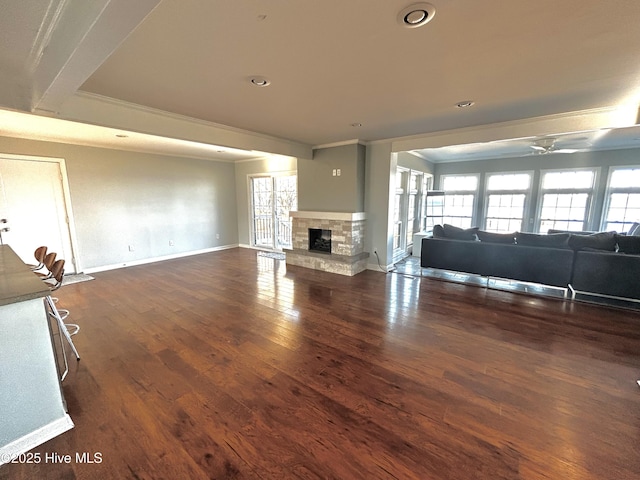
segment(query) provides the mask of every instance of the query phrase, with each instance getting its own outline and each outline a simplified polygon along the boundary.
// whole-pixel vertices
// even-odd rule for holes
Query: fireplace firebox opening
[[[331,253],[331,230],[309,228],[308,232],[309,240],[309,250],[312,251],[327,253]]]

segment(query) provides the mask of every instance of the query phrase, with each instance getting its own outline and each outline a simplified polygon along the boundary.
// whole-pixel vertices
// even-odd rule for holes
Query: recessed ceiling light
[[[422,26],[431,21],[435,14],[435,7],[429,3],[421,2],[422,3],[417,3],[407,6],[398,13],[397,20],[400,25],[406,28],[417,28]]]
[[[350,124],[352,127],[361,127],[362,125],[362,124],[358,122],[355,122]]]
[[[269,86],[271,82],[269,80],[262,76],[253,76],[249,79],[251,83],[252,84],[259,87],[264,87]]]
[[[456,105],[457,108],[465,108],[470,107],[475,104],[474,103],[474,102],[470,100],[467,100],[459,102]]]

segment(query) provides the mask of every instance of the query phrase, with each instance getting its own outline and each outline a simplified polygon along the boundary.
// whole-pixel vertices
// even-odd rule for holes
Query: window
[[[485,227],[486,231],[501,232],[513,232],[522,230],[531,184],[531,173],[511,173],[507,174],[488,174],[486,189],[487,193]]]
[[[608,231],[627,232],[634,222],[640,222],[640,167],[632,167],[628,168],[612,168],[610,175],[608,185],[605,214],[603,224],[603,230]]]
[[[537,228],[539,232],[545,233],[552,229],[574,231],[587,230],[587,224],[589,216],[595,177],[595,170],[573,170],[571,171],[550,171],[542,172],[541,181],[539,211]]]
[[[440,224],[440,225],[444,223],[443,219],[444,213],[444,191],[437,191],[431,190],[426,192],[424,204],[424,215],[423,230],[428,232],[432,231],[434,226]]]
[[[422,184],[423,177],[422,173],[411,171],[409,177],[408,197],[407,218],[406,241],[406,245],[409,246],[413,244],[413,234],[419,230],[419,225],[417,221],[416,214],[418,212],[420,196],[419,195]]]
[[[419,231],[431,231],[434,225],[432,216],[433,212],[432,203],[429,197],[432,192],[432,183],[433,177],[430,175],[425,173],[422,177],[422,182],[420,194],[420,208]],[[441,220],[436,223],[441,223]]]
[[[472,226],[474,210],[478,186],[478,175],[443,175],[441,178],[441,188],[445,193],[444,200],[443,223],[445,223],[463,228],[468,228]]]

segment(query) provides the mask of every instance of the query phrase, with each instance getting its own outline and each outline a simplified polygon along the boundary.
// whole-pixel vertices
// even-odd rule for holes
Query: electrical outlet
[[[173,240],[169,240],[169,246],[175,246],[175,242]]]
[[[337,172],[337,176],[341,176],[341,169],[337,169],[336,172]]]
[[[334,169],[332,171],[332,176],[337,176],[337,171],[338,170]]]
[[[134,252],[135,250],[135,246],[133,245],[129,245],[128,248],[130,252]]]
[[[216,234],[216,239],[220,239],[220,234],[218,234],[220,233]]]

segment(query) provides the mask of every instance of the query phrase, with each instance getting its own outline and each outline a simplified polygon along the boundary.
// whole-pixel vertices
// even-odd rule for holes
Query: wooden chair
[[[66,324],[64,320],[69,316],[69,310],[57,309],[55,299],[51,295],[45,296],[45,303],[48,309],[49,315],[57,321],[60,333],[64,336],[71,347],[78,361],[80,360],[79,354],[73,342],[71,337],[79,332],[80,328],[78,324]],[[64,274],[64,266],[65,262],[62,258],[55,261],[50,270],[51,276],[49,279],[45,279],[45,283],[49,284],[51,292],[59,289],[62,285]],[[65,378],[69,370],[64,347],[64,343],[61,341],[62,350],[65,367],[64,371],[61,375],[61,382]],[[70,332],[69,328],[73,329]]]

